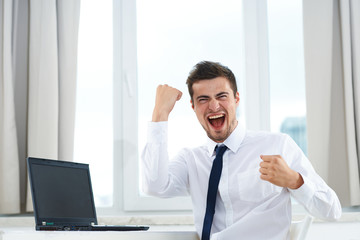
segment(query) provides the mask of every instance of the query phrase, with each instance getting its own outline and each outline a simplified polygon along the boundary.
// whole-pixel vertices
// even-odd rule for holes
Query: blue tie
[[[212,168],[210,173],[208,189],[207,198],[206,212],[205,214],[202,233],[202,237],[201,240],[209,240],[210,236],[211,228],[215,211],[215,205],[219,182],[221,176],[223,161],[223,154],[227,149],[228,148],[224,145],[220,146],[217,146],[215,149],[216,153],[216,157],[213,162]]]

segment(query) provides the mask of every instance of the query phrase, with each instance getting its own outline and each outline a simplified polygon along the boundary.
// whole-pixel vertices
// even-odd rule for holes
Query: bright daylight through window
[[[303,43],[302,4],[301,0],[292,1],[280,0],[268,0],[268,19],[269,53],[270,85],[270,109],[271,131],[287,133],[293,138],[306,155],[307,153],[306,115],[305,81]]]
[[[96,207],[110,207],[113,203],[113,100],[112,96],[113,88],[113,76],[112,72],[113,46],[112,28],[113,24],[112,13],[112,0],[102,0],[101,3],[97,0],[87,0],[81,2],[79,34],[78,57],[77,101],[76,110],[75,135],[74,160],[78,162],[90,163],[90,169]]]

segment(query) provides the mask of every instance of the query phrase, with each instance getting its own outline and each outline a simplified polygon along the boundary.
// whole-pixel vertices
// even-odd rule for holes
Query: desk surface
[[[167,230],[163,231],[158,227],[154,229],[151,228],[147,231],[117,232],[113,231],[100,232],[96,232],[58,231],[36,231],[32,228],[7,227],[9,228],[0,228],[0,240],[49,240],[47,239],[56,240],[99,240],[97,239],[106,240],[145,240],[143,239],[150,240],[199,240],[199,239],[195,231],[180,230],[180,231]]]

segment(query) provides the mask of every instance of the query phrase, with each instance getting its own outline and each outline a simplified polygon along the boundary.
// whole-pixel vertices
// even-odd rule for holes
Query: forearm
[[[142,155],[142,161],[143,191],[149,195],[161,197],[168,197],[184,195],[185,184],[183,183],[182,179],[186,179],[186,176],[183,176],[185,171],[185,167],[182,161],[173,161],[170,165],[167,150],[167,122],[154,123],[150,122],[149,124],[148,141]]]
[[[169,185],[168,162],[161,149],[160,144],[158,147],[154,144],[147,144],[143,152],[142,156],[143,190],[145,193],[153,196],[157,196],[161,197],[166,192]]]
[[[341,205],[339,200],[335,192],[322,181],[321,183],[314,183],[309,179],[303,176],[304,184],[298,189],[294,190],[290,190],[292,194],[299,203],[303,205],[308,212],[312,215],[321,219],[333,221],[341,217],[342,211]]]
[[[143,190],[143,191],[150,195],[158,195],[165,191],[167,185],[169,180],[168,170],[168,166],[167,141],[167,122],[162,122],[156,123],[150,122],[148,126],[148,136],[147,143],[143,151],[141,159],[142,161]]]
[[[300,174],[303,180],[302,186],[297,189],[292,189],[288,188],[292,195],[300,204],[304,206],[311,215],[326,220],[335,220],[340,218],[342,211],[340,202],[336,194],[316,172],[311,163],[292,139],[288,137],[286,143],[286,150],[284,154],[288,159],[293,159],[290,162],[290,167]]]

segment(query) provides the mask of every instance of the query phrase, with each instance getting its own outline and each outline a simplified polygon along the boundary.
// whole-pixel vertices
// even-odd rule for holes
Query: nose
[[[214,99],[211,99],[209,102],[209,109],[214,112],[216,112],[219,108],[220,105],[219,104],[218,100]]]

